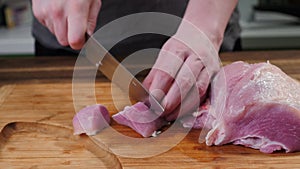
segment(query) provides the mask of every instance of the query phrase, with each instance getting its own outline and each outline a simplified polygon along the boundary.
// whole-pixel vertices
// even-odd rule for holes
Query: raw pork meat
[[[267,153],[271,153],[278,150],[284,150],[288,152],[300,151],[300,83],[288,76],[277,67],[268,63],[249,64],[242,62],[236,62],[223,68],[224,72],[220,71],[214,79],[211,85],[211,95],[210,99],[211,103],[208,115],[198,117],[195,121],[206,121],[207,118],[212,119],[207,126],[211,128],[206,137],[206,145],[221,145],[229,143],[237,144],[258,149],[262,152]]]
[[[112,116],[113,119],[120,124],[128,126],[140,134],[144,137],[149,137],[156,131],[168,123],[166,121],[158,115],[149,109],[144,103],[140,102],[139,102],[134,105],[125,107],[124,110]]]
[[[190,116],[190,115],[184,117],[179,121],[181,122],[183,127],[186,128],[190,128],[201,129],[205,127],[210,129],[211,127],[212,120],[216,120],[211,117],[213,116],[209,116],[209,112],[210,102],[207,98],[207,101],[199,107],[199,109]]]
[[[86,107],[81,110],[74,116],[73,121],[74,135],[78,135],[84,133],[88,135],[94,135],[101,131],[103,129],[109,126],[110,120],[109,112],[108,111],[106,107],[100,104],[90,106]]]

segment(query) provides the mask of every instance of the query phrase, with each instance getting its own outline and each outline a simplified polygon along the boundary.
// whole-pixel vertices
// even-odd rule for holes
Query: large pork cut
[[[278,150],[284,150],[288,152],[300,151],[300,83],[288,76],[277,67],[269,63],[248,64],[243,62],[236,62],[223,68],[215,77],[211,85],[211,93],[210,100],[211,104],[209,109],[208,114],[199,114],[194,127],[200,124],[198,127],[205,127],[204,122],[198,123],[202,121],[208,121],[207,126],[210,130],[206,137],[206,145],[221,145],[229,143],[237,144],[258,149],[262,152],[267,153],[271,153]]]

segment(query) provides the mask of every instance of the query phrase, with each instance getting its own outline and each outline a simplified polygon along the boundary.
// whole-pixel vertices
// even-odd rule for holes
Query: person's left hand
[[[169,121],[175,120],[180,113],[181,116],[197,109],[205,96],[211,78],[214,74],[219,69],[219,65],[211,64],[217,62],[211,62],[206,60],[217,59],[211,53],[207,47],[199,44],[197,48],[193,50],[172,36],[164,45],[151,71],[145,79],[143,83],[149,90],[152,95],[160,101],[165,110],[162,115],[164,117]],[[210,70],[206,68],[210,66]],[[204,65],[209,64],[211,65]]]

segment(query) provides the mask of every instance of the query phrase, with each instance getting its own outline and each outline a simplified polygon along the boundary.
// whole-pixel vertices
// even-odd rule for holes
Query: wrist
[[[234,9],[237,4],[237,0],[226,1],[214,0],[189,0],[189,3],[184,15],[183,20],[178,30],[180,32],[186,30],[186,26],[191,24],[186,25],[187,21],[193,24],[197,29],[202,31],[206,35],[213,45],[218,52],[223,40],[224,34],[227,24]],[[194,36],[192,34],[191,38]]]

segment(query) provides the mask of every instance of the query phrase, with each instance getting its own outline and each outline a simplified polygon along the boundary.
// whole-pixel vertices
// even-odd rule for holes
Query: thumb
[[[100,10],[102,2],[100,1],[102,0],[93,0],[93,1],[90,5],[90,9],[88,18],[87,29],[87,33],[90,35],[92,35],[96,27],[97,22],[98,14]]]

